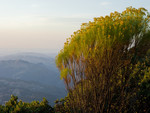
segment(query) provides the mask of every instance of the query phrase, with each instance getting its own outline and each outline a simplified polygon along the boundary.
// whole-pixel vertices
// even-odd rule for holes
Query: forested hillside
[[[25,102],[30,102],[34,100],[38,100],[41,101],[43,97],[46,97],[50,105],[54,105],[54,101],[58,98],[66,97],[64,96],[68,93],[67,92],[63,83],[64,82],[60,80],[59,72],[57,68],[56,69],[55,61],[54,57],[43,55],[45,54],[33,53],[19,53],[17,54],[13,54],[5,56],[1,56],[0,59],[0,104],[4,104],[5,102],[9,100],[11,94],[19,96],[18,97],[18,98]]]
[[[65,97],[66,93],[65,89],[54,86],[44,85],[36,82],[32,82],[20,80],[8,79],[4,78],[0,78],[0,104],[5,104],[9,99],[11,94],[12,95],[17,95],[19,99],[20,99],[25,102],[30,102],[34,100],[36,100],[41,101],[44,96],[47,100],[48,100],[49,104],[53,106],[54,105],[54,101],[58,98],[61,99],[59,98]]]

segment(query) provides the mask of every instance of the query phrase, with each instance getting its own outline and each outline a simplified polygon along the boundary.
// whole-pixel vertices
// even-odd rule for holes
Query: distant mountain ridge
[[[53,54],[52,53],[52,57],[51,55],[47,55],[39,53],[32,53],[28,52],[30,53],[26,52],[28,53],[19,53],[5,56],[1,56],[0,58],[0,62],[2,60],[21,60],[28,61],[28,62],[37,64],[38,63],[42,63],[48,67],[48,68],[52,68],[58,71],[58,69],[56,67],[55,62],[55,58]]]
[[[64,97],[66,94],[65,88],[64,84],[62,80],[60,80],[60,74],[57,68],[56,69],[55,61],[54,57],[51,57],[47,55],[45,55],[34,53],[22,53],[20,54],[15,54],[7,56],[1,57],[0,58],[0,85],[5,86],[8,90],[10,92],[8,92],[3,88],[1,86],[0,91],[0,98],[1,102],[0,103],[3,103],[2,99],[6,92],[9,94],[9,96],[5,96],[5,98],[11,97],[10,96],[11,92],[13,94],[14,92],[19,95],[17,96],[22,96],[22,98],[28,101],[31,101],[35,98],[31,98],[35,96],[35,97],[38,101],[38,98],[46,97],[50,98],[47,100],[51,100],[49,101],[56,99],[56,96],[60,97]],[[26,91],[28,91],[28,92],[27,96],[22,93]],[[44,91],[38,87],[43,87]],[[18,88],[18,85],[23,86]],[[32,83],[36,83],[33,85],[32,87]],[[56,91],[54,92],[53,90],[55,89]],[[30,92],[31,94],[33,96],[30,96]],[[27,84],[29,85],[27,88]],[[52,97],[48,97],[49,96],[47,95],[51,96]],[[10,85],[11,83],[12,85],[12,86]],[[50,89],[51,91],[51,92],[49,91]],[[5,81],[6,83],[3,82]],[[30,90],[33,89],[35,90]]]
[[[0,77],[15,79],[17,79],[29,81],[33,81],[38,82],[49,85],[56,85],[58,83],[59,85],[58,81],[61,82],[59,77],[59,72],[54,71],[53,69],[49,68],[42,63],[38,63],[38,64],[31,63],[27,61],[21,60],[6,60],[8,61],[4,60],[6,61],[0,61]]]

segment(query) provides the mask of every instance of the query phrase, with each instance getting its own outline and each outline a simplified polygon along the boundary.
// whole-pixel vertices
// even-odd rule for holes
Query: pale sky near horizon
[[[65,41],[73,32],[79,29],[81,24],[90,21],[92,21],[94,17],[109,15],[111,11],[112,12],[116,11],[121,12],[130,6],[137,8],[142,7],[146,8],[150,13],[150,0],[0,0],[0,50],[14,50],[25,51],[36,50],[41,51],[43,50],[57,52],[62,48]]]

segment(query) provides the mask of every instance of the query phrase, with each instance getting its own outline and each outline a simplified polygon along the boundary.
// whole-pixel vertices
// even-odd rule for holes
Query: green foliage
[[[82,112],[86,113],[91,112],[99,113],[108,112],[146,112],[150,109],[147,107],[149,104],[147,100],[149,97],[149,92],[147,88],[149,88],[149,82],[150,76],[149,72],[150,62],[149,63],[150,57],[147,53],[149,53],[150,45],[150,18],[148,13],[146,9],[142,8],[136,9],[129,6],[126,10],[121,13],[116,12],[112,13],[108,16],[96,18],[95,17],[93,22],[86,23],[82,24],[81,29],[76,32],[68,39],[64,45],[64,47],[56,57],[56,63],[61,72],[61,77],[64,81],[69,92],[67,99],[63,103],[58,101],[58,108],[65,109],[69,108],[70,111],[75,113],[78,112]],[[140,107],[143,105],[139,103],[145,102],[144,107]],[[140,101],[144,99],[144,101]],[[141,106],[137,107],[134,106]],[[64,108],[61,107],[64,106]]]
[[[68,77],[66,76],[71,73],[69,69],[67,68],[66,68],[62,70],[60,74],[61,75],[61,79]]]
[[[0,105],[0,113],[54,113],[54,112],[53,108],[49,105],[47,100],[44,98],[43,99],[41,102],[37,101],[33,101],[30,103],[26,103],[21,101],[23,100],[18,101],[18,97],[13,95],[11,95],[11,97],[9,101],[4,104],[6,105]]]

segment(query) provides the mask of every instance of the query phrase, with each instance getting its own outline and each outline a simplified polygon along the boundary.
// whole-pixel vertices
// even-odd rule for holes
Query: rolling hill
[[[48,99],[51,104],[58,98],[64,97],[65,96],[67,92],[66,92],[64,84],[62,80],[60,80],[60,77],[58,69],[56,67],[54,58],[46,55],[31,53],[22,53],[18,54],[15,54],[7,56],[0,57],[0,104],[3,103],[8,100],[11,94],[17,95],[18,97],[24,101],[31,102],[29,101],[36,100],[41,100],[44,96]]]

